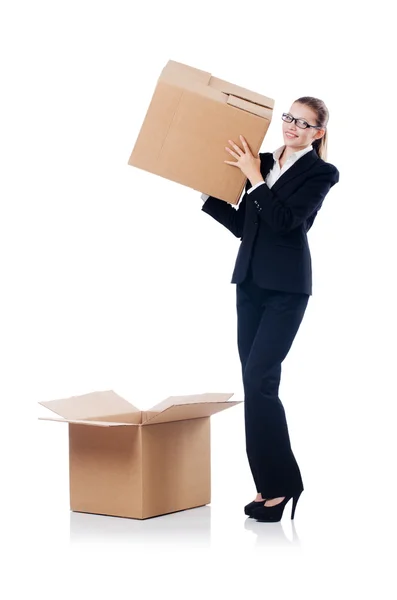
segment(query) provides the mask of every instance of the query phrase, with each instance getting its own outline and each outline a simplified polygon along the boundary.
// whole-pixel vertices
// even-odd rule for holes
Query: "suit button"
[[[254,224],[258,225],[258,221],[255,221]]]

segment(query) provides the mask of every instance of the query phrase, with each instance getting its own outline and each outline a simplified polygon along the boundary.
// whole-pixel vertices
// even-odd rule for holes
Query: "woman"
[[[232,280],[236,287],[238,349],[242,367],[244,391],[246,450],[257,493],[256,499],[245,507],[245,513],[259,521],[272,522],[281,520],[285,504],[293,498],[291,519],[304,486],[299,468],[291,448],[284,408],[278,396],[282,364],[288,353],[302,321],[312,290],[311,257],[307,238],[307,234],[330,188],[339,181],[339,173],[336,167],[326,161],[328,109],[321,100],[311,97],[301,97],[292,104],[289,112],[282,115],[284,144],[273,153],[261,153],[255,158],[242,135],[240,147],[230,139],[226,149],[234,160],[224,162],[242,170],[248,181],[238,209],[217,198],[205,196],[202,210],[229,229],[241,241]]]

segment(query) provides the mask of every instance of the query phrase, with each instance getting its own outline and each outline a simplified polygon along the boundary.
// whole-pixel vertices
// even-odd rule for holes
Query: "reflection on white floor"
[[[219,532],[217,527],[212,527],[212,506],[206,506],[143,520],[70,512],[70,543],[123,543],[150,546],[165,546],[175,548],[187,548],[216,547],[223,536],[219,533],[228,529],[225,521]],[[234,514],[230,511],[229,517],[223,513],[229,521],[229,532],[234,531],[236,538],[245,537],[247,545],[278,547],[301,546],[294,522],[286,519],[277,523],[261,523],[251,518]],[[223,520],[221,515],[219,523]]]
[[[206,506],[143,520],[70,512],[70,542],[124,542],[134,544],[142,544],[149,545],[154,544],[204,546],[209,546],[211,542],[211,506]]]
[[[269,546],[273,547],[294,546],[300,546],[300,541],[297,534],[294,521],[291,521],[291,537],[286,534],[283,523],[281,521],[276,523],[262,523],[251,518],[247,518],[244,525],[246,530],[251,531],[256,537],[255,542],[257,546]]]

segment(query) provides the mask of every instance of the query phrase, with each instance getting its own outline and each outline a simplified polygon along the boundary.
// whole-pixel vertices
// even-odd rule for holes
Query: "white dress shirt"
[[[247,192],[249,194],[255,189],[261,185],[262,186],[265,182],[270,189],[280,177],[300,158],[312,150],[313,146],[311,144],[305,148],[290,155],[285,162],[282,168],[281,168],[279,163],[279,159],[285,147],[284,145],[279,148],[273,152],[274,165],[273,166],[266,177],[265,181],[260,182],[254,186],[250,188]],[[204,202],[210,197],[206,194],[202,194],[201,197]]]

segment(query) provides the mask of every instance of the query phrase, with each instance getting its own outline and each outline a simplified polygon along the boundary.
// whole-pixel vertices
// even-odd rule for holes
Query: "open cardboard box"
[[[59,417],[47,416],[39,419],[69,423],[70,506],[72,511],[143,519],[208,504],[211,500],[210,436],[210,416],[240,402],[230,401],[231,393],[206,393],[197,395],[171,396],[147,411],[142,411],[111,390],[38,403],[56,413]]]
[[[237,204],[246,183],[246,177],[240,170],[225,164],[223,160],[233,160],[225,149],[230,138],[241,146],[240,134],[245,137],[253,153],[258,153],[271,121],[274,105],[273,99],[215,77],[210,73],[170,60],[162,71],[130,158],[129,165],[137,167],[233,204]]]

